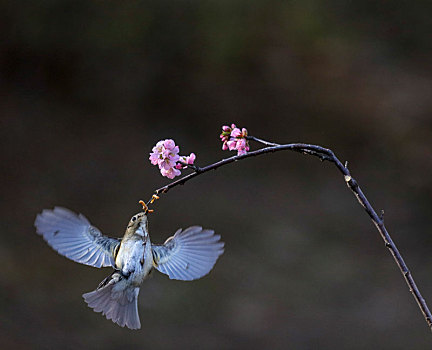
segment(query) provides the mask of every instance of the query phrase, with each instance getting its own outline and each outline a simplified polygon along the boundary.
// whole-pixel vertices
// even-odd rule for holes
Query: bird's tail
[[[89,293],[83,294],[83,297],[88,306],[96,312],[101,312],[106,318],[111,320],[122,327],[126,326],[131,329],[140,329],[141,327],[138,311],[137,301],[140,288],[128,285],[127,286],[126,279],[118,273],[116,271],[114,274],[108,277],[101,283],[97,289]]]

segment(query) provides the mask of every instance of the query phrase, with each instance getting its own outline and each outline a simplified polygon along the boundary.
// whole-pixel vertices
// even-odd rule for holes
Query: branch
[[[429,327],[432,331],[432,315],[415,282],[413,277],[400,253],[388,232],[384,224],[383,215],[378,215],[351,174],[347,166],[347,163],[343,164],[330,149],[315,145],[301,143],[283,144],[278,144],[262,140],[252,136],[247,136],[246,139],[258,142],[266,146],[266,147],[240,155],[234,156],[217,162],[201,168],[196,166],[193,172],[156,190],[155,195],[167,193],[172,188],[185,183],[195,177],[211,170],[215,170],[220,167],[234,162],[269,153],[287,150],[293,151],[317,157],[322,161],[328,161],[334,164],[343,175],[347,185],[371,219],[381,236],[386,246],[392,255],[403,276]],[[153,200],[149,200],[147,204],[153,203]]]

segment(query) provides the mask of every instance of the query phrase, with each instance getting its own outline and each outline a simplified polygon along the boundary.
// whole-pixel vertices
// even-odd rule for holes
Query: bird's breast
[[[149,257],[145,253],[147,249],[145,247],[152,244],[150,242],[146,243],[141,239],[129,239],[123,242],[122,241],[116,260],[116,266],[131,283],[139,285],[143,281],[150,271],[152,267],[152,261],[149,265]]]

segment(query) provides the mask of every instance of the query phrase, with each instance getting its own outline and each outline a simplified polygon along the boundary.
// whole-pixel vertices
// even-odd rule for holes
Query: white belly
[[[121,245],[116,260],[116,267],[121,270],[123,275],[128,278],[128,282],[134,285],[139,286],[148,275],[153,266],[151,250],[151,244],[149,240],[145,244],[141,237],[137,238],[134,237],[121,243]]]

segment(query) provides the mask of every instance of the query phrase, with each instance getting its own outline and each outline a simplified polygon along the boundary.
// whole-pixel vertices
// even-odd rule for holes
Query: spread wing
[[[55,206],[54,210],[43,210],[41,214],[38,214],[34,223],[38,234],[42,235],[49,245],[60,254],[76,262],[96,267],[115,266],[115,254],[120,244],[120,240],[104,236],[96,227],[92,226],[88,220],[81,214],[78,215],[67,209]]]
[[[152,245],[152,249],[155,268],[159,271],[168,275],[170,279],[185,280],[192,280],[197,279],[209,273],[219,257],[224,251],[224,243],[220,241],[220,235],[215,235],[213,230],[207,230],[197,226],[193,226],[183,231],[180,229],[162,245]]]

